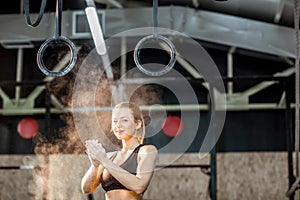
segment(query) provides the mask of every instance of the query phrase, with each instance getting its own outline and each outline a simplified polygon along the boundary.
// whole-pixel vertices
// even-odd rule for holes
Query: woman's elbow
[[[81,189],[84,194],[89,194],[93,192],[94,192],[95,188],[94,187],[90,187],[92,186],[84,183],[81,184]]]
[[[135,193],[139,195],[143,194],[144,190],[136,190]]]
[[[91,188],[86,187],[82,186],[84,187],[81,187],[81,189],[84,194],[88,194],[92,193],[92,192]]]
[[[143,192],[148,188],[144,186],[139,186],[141,187],[136,187],[134,190],[135,193],[141,195],[139,194],[143,194]]]

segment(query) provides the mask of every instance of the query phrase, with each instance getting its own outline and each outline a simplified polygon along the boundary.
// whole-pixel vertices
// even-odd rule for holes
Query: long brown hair
[[[134,120],[135,122],[140,121],[141,121],[141,129],[140,127],[137,131],[137,138],[141,145],[142,144],[143,144],[145,133],[145,125],[143,115],[138,105],[135,104],[130,102],[121,102],[115,106],[113,110],[123,108],[128,108],[131,112],[132,116],[133,114]]]

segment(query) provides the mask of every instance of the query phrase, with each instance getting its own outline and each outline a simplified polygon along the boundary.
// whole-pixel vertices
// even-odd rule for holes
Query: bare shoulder
[[[145,145],[141,147],[138,154],[138,159],[139,165],[141,162],[141,166],[146,166],[146,169],[151,170],[153,170],[156,160],[158,153],[158,152],[157,148],[153,145]]]
[[[145,145],[141,147],[139,152],[142,153],[146,153],[147,154],[152,153],[150,154],[154,153],[152,154],[157,154],[158,152],[157,148],[153,145],[149,144]]]

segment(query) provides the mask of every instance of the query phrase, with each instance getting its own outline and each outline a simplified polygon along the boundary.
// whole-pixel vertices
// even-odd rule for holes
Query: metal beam
[[[157,107],[149,106],[141,106],[142,110],[153,110],[157,111],[161,110],[170,111],[208,111],[208,107],[207,104],[193,104],[191,105],[161,105]],[[237,111],[258,110],[270,110],[285,109],[285,105],[279,105],[276,103],[252,103],[248,105],[231,105],[227,104],[226,107],[226,111]],[[113,107],[83,107],[81,108],[67,108],[61,109],[55,108],[51,108],[51,113],[56,114],[66,113],[79,112],[110,112]],[[22,109],[0,109],[0,114],[7,115],[14,115],[35,114],[45,114],[45,108],[32,108],[34,109],[26,108]],[[225,108],[224,106],[218,106],[216,110],[224,110]],[[295,108],[294,104],[291,104],[291,108]]]
[[[241,93],[241,96],[246,96],[248,97],[268,87],[276,83],[276,81],[264,81],[248,89]],[[295,71],[296,70],[292,67],[280,72],[276,73],[272,76],[277,77],[283,76],[281,77],[287,77],[294,73]]]
[[[227,77],[229,77],[229,78],[233,77],[233,72],[234,74],[233,69],[234,69],[233,64],[233,53],[234,53],[236,48],[235,47],[231,47],[227,55]],[[227,85],[228,91],[228,95],[234,94],[233,93],[233,82],[228,82]]]
[[[196,10],[191,8],[176,6],[159,7],[158,26],[160,27],[178,31],[186,34],[192,38],[228,46],[235,46],[235,47],[284,57],[295,58],[295,53],[294,30],[291,28],[229,15],[200,10]],[[0,37],[0,43],[4,44],[29,43],[39,41],[43,41],[52,36],[54,32],[54,28],[55,13],[45,13],[41,24],[36,28],[31,28],[25,24],[24,15],[18,14],[0,15],[1,30]],[[105,37],[110,37],[118,33],[132,29],[143,27],[151,27],[152,8],[143,8],[138,8],[101,10],[105,16],[105,24],[103,25],[105,30]],[[64,11],[62,20],[62,35],[69,37],[71,39],[92,39],[88,29],[84,32],[79,32],[75,30],[86,30],[85,16],[83,10],[79,18],[78,11]],[[277,38],[285,38],[283,41]],[[130,36],[139,36],[137,35],[127,35]],[[183,28],[182,24],[185,24]]]
[[[20,82],[22,80],[23,66],[23,49],[19,48],[18,50],[17,59],[17,63],[16,78],[16,82]],[[21,92],[21,88],[20,86],[16,86],[15,91],[15,100],[16,104],[19,104],[20,96]]]
[[[121,40],[121,59],[120,70],[120,74],[121,78],[126,78],[123,76],[125,76],[127,65],[127,58],[126,56],[127,50],[126,39],[127,41],[126,37],[122,37]]]

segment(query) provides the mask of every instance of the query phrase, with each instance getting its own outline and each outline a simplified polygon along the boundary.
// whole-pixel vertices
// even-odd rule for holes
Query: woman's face
[[[139,123],[136,123],[130,109],[126,108],[117,108],[119,109],[114,109],[112,115],[112,129],[116,137],[121,140],[124,139],[129,139],[135,136],[136,130],[136,129],[140,127]]]

